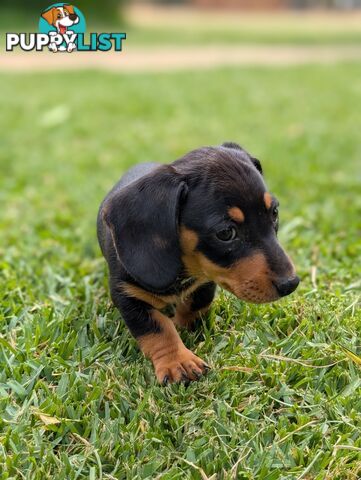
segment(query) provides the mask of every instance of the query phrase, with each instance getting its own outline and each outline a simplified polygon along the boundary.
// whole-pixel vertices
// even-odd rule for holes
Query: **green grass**
[[[125,76],[93,72],[57,74],[1,75],[0,80],[1,130],[0,305],[0,479],[206,479],[356,479],[361,477],[361,373],[358,365],[347,358],[339,343],[360,354],[361,317],[358,304],[360,292],[360,183],[361,65],[346,64],[341,66],[268,69],[229,69],[206,72]],[[214,367],[206,378],[187,387],[175,385],[165,388],[157,385],[150,363],[143,358],[108,298],[106,267],[98,248],[95,233],[95,219],[100,200],[124,170],[136,162],[153,160],[167,162],[200,145],[218,144],[226,140],[238,141],[261,159],[270,189],[278,195],[281,205],[281,240],[293,258],[303,282],[294,295],[274,304],[260,306],[248,305],[221,291],[201,332],[181,335],[187,345]]]

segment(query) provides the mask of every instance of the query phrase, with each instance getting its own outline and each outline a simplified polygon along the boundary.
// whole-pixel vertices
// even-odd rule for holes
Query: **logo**
[[[39,29],[40,33],[48,35],[51,39],[48,45],[49,50],[54,52],[63,51],[71,52],[77,48],[76,41],[78,34],[84,35],[86,28],[85,18],[81,11],[76,7],[68,4],[59,3],[53,5],[42,12],[39,21]]]
[[[39,33],[6,33],[6,51],[13,51],[16,46],[24,51],[41,51],[47,49],[55,53],[59,52],[90,51],[108,51],[113,50],[118,52],[122,51],[122,43],[126,38],[126,33],[90,33],[88,41],[85,39],[86,23],[84,15],[76,6],[66,3],[60,2],[52,5],[41,12],[39,22]]]

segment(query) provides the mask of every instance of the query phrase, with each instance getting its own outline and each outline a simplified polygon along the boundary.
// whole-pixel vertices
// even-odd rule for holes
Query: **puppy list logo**
[[[119,52],[122,52],[122,41],[126,39],[126,33],[90,33],[89,43],[85,41],[86,22],[83,13],[75,6],[63,2],[53,4],[41,13],[39,21],[39,33],[6,33],[6,51],[13,51],[15,47],[19,47],[22,51],[42,51],[46,48],[53,52],[66,52],[70,53],[74,51],[108,51],[112,49]]]
[[[86,28],[86,24],[84,16],[78,8],[68,4],[55,4],[42,12],[39,21],[39,30],[41,34],[46,34],[50,39],[48,47],[52,52],[63,51],[71,52],[77,48],[76,42],[78,34],[84,35]],[[78,40],[79,43],[80,36]]]

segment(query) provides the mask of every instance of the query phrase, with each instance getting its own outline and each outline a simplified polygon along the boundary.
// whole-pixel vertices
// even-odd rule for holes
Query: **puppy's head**
[[[189,189],[187,200],[181,211],[180,222],[180,237],[184,263],[191,274],[213,280],[242,299],[256,303],[269,302],[291,293],[297,288],[299,281],[292,262],[277,240],[278,220],[278,200],[268,192],[262,176],[262,169],[259,161],[252,157],[237,144],[227,143],[217,148],[200,149],[187,155],[184,160],[176,161],[174,167],[187,176]]]
[[[64,5],[61,7],[54,7],[50,9],[43,12],[41,16],[51,25],[57,28],[58,31],[62,34],[66,33],[67,29],[71,26],[79,22],[79,17],[74,11],[74,7],[71,5]]]
[[[115,193],[108,199],[103,208],[103,217],[110,230],[118,259],[131,276],[142,286],[150,291],[162,293],[172,287],[178,278],[185,275],[216,282],[240,298],[257,303],[272,301],[293,291],[298,284],[293,265],[277,240],[278,218],[278,202],[268,191],[264,183],[260,163],[235,144],[225,144],[216,148],[205,148],[194,151],[169,166],[161,166]]]

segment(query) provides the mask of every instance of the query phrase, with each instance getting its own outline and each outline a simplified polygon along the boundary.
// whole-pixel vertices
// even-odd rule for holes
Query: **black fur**
[[[213,300],[215,293],[216,288],[216,284],[212,282],[208,282],[199,287],[191,296],[192,300],[191,307],[192,312],[196,312],[210,305]]]
[[[260,161],[256,158],[249,155],[241,146],[236,143],[232,142],[224,142],[222,145],[222,147],[240,150],[246,153],[249,157],[249,158],[252,162],[258,171],[263,175],[263,170]]]

